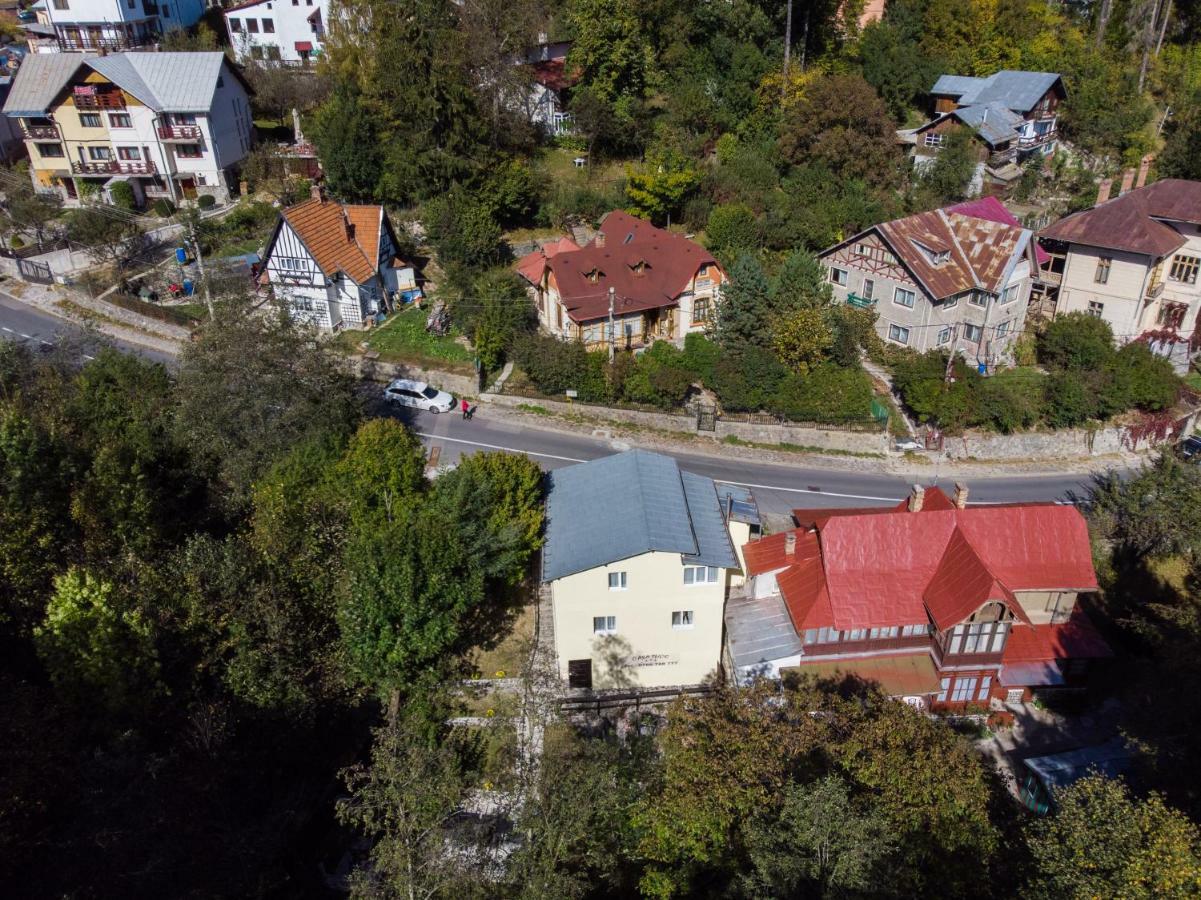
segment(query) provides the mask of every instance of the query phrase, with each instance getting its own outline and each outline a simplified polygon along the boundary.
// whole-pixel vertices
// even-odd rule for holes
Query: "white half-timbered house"
[[[357,329],[377,313],[391,308],[394,295],[413,279],[410,266],[396,257],[397,243],[395,233],[381,205],[346,205],[324,199],[317,192],[312,199],[282,211],[280,220],[267,248],[261,280],[270,286],[277,301],[286,307],[295,319],[322,330]]]

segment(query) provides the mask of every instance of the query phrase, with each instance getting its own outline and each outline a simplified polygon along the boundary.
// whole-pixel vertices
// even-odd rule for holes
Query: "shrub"
[[[166,198],[159,198],[152,206],[154,213],[160,217],[166,218],[174,214],[176,210],[174,203]]]
[[[18,250],[24,247],[26,243],[20,235],[14,235],[10,241],[10,245],[13,250]]]
[[[706,244],[710,251],[728,264],[746,252],[751,252],[759,248],[761,241],[759,226],[753,211],[743,203],[717,205],[709,215],[706,230]]]
[[[988,425],[1004,433],[1008,433],[1033,426],[1042,414],[1044,377],[1033,371],[1016,369],[1002,371],[990,378],[980,379],[977,390],[978,409],[978,424]]]
[[[548,396],[563,395],[568,389],[577,391],[579,399],[591,402],[601,402],[609,399],[609,386],[606,377],[607,355],[605,351],[588,353],[582,344],[535,333],[517,335],[513,343],[513,357],[539,391]]]
[[[437,254],[440,266],[457,265],[472,269],[482,268],[500,263],[503,259],[501,227],[496,219],[491,205],[459,185],[425,204],[423,217],[429,240]]]
[[[1148,411],[1159,411],[1170,407],[1176,400],[1179,393],[1180,380],[1167,360],[1154,354],[1145,343],[1133,342],[1124,346],[1114,355],[1109,367],[1110,379],[1103,397],[1104,406],[1116,412],[1132,408]]]
[[[129,182],[119,181],[114,183],[110,186],[109,191],[113,204],[119,208],[129,211],[135,210],[136,205],[136,200],[134,190],[132,186]]]
[[[737,354],[725,354],[716,362],[713,388],[718,395],[724,408],[734,411],[758,411],[768,407],[789,372],[771,352],[751,346]]]
[[[1093,388],[1085,374],[1075,370],[1062,370],[1052,374],[1047,381],[1044,417],[1051,426],[1059,428],[1074,427],[1099,414],[1098,399]]]
[[[216,200],[215,196],[207,194],[203,194],[197,197],[197,206],[202,210],[206,210],[210,209],[216,205]]]
[[[770,411],[785,418],[801,421],[813,421],[834,424],[869,420],[872,395],[871,379],[861,367],[846,368],[829,362],[815,367],[806,375],[792,375],[785,379],[770,403]]]
[[[648,403],[666,409],[678,407],[685,398],[695,379],[695,375],[684,366],[682,352],[671,343],[660,341],[636,358],[635,365],[625,378],[622,391],[626,399],[636,402]]]
[[[1049,366],[1086,370],[1098,370],[1110,360],[1114,353],[1112,328],[1103,319],[1080,312],[1062,315],[1049,323],[1038,341],[1038,356],[1040,361]]]
[[[719,346],[699,332],[686,334],[681,361],[681,365],[693,374],[694,378],[702,382],[708,387],[712,387],[714,382],[714,370],[721,353]]]

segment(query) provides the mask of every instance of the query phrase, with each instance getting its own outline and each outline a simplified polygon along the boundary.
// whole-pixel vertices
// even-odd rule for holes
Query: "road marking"
[[[535,456],[570,462],[586,462],[587,460],[544,453],[490,444],[469,440],[420,432],[415,432],[418,436],[434,440],[442,440],[506,452]]]
[[[0,326],[0,327],[4,331],[8,333],[15,333],[12,329],[5,326]]]
[[[25,339],[29,340],[33,340],[34,339],[31,335],[23,333],[21,333],[20,336]]]
[[[95,357],[87,354],[82,354],[83,358],[86,360],[91,361],[95,359]]]

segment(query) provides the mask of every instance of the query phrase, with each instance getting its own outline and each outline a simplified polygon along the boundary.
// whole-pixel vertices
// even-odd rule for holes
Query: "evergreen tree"
[[[731,270],[729,282],[723,286],[722,301],[718,306],[716,338],[725,350],[736,352],[754,347],[766,349],[770,348],[772,339],[771,318],[772,307],[769,281],[757,259],[749,254],[741,256]]]
[[[796,251],[787,258],[773,282],[771,291],[773,313],[783,315],[803,309],[824,309],[833,303],[832,290],[825,269],[813,254],[803,251]]]

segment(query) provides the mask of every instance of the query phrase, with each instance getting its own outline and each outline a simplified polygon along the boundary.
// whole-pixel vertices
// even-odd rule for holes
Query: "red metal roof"
[[[561,252],[579,249],[578,245],[569,237],[562,237],[534,250],[520,259],[515,266],[516,272],[536,287],[540,285],[548,259]]]
[[[1079,658],[1106,658],[1112,656],[1112,651],[1084,612],[1077,606],[1067,622],[1056,625],[1045,625],[1015,626],[1007,641],[1002,659],[1003,664],[1034,662]]]
[[[1076,508],[1051,504],[1022,504],[957,508],[938,488],[928,488],[921,512],[910,513],[905,502],[892,509],[793,511],[798,522],[816,522],[817,533],[798,529],[795,567],[804,571],[776,575],[798,630],[829,625],[842,630],[935,622],[941,630],[960,621],[989,600],[1003,601],[1020,621],[1026,620],[1012,593],[1030,590],[1097,590],[1086,523]],[[789,568],[782,532],[744,546],[749,576]],[[820,560],[820,579],[807,560]],[[828,602],[830,621],[817,621]]]
[[[1163,219],[1196,224],[1201,223],[1201,182],[1176,179],[1167,179],[1139,189],[1135,189],[1094,207],[1065,217],[1042,231],[1040,235],[1050,239],[1107,249],[1122,250],[1158,258],[1172,253],[1185,243],[1185,237],[1173,227],[1158,220]]]
[[[999,199],[993,196],[987,196],[946,207],[944,211],[988,220],[1020,228],[1024,226],[1007,208]],[[1038,265],[1041,267],[1050,261],[1050,256],[1036,241],[1035,249]]]

